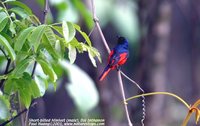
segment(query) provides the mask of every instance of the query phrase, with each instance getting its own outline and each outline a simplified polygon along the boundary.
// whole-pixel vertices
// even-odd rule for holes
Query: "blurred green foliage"
[[[82,115],[82,116],[86,116],[90,110],[91,110],[96,106],[97,106],[99,99],[99,95],[94,82],[86,73],[77,66],[75,65],[70,64],[68,61],[61,61],[60,64],[64,70],[68,73],[69,77],[69,82],[66,83],[66,90],[73,99],[75,104]]]
[[[107,26],[107,24],[112,23],[113,25],[118,31],[121,36],[126,36],[129,40],[131,42],[137,42],[140,36],[139,23],[138,17],[137,14],[138,13],[136,1],[128,0],[121,1],[113,0],[95,0],[96,9],[97,15],[101,23],[102,28]]]
[[[53,19],[55,19],[55,22],[68,21],[76,23],[78,23],[80,20],[81,17],[84,21],[87,27],[90,29],[93,27],[93,22],[91,13],[88,10],[82,0],[50,0],[50,5],[56,9],[56,13],[53,15]],[[44,5],[44,1],[38,0],[37,1],[41,6],[43,9]],[[49,22],[53,21],[52,20],[52,15],[51,13],[48,15],[51,15],[49,19]]]

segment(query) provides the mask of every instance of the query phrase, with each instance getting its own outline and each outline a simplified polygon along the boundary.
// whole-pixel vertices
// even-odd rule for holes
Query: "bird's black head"
[[[124,37],[120,36],[118,36],[118,44],[123,44],[127,42],[127,41]]]

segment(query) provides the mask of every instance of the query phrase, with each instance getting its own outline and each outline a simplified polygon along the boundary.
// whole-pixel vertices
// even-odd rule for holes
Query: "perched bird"
[[[108,58],[108,64],[105,68],[101,75],[100,74],[99,80],[101,81],[107,76],[110,71],[110,70],[114,70],[115,69],[119,70],[119,67],[124,64],[127,60],[129,54],[128,45],[128,41],[123,37],[118,37],[118,42],[117,44],[111,51]]]

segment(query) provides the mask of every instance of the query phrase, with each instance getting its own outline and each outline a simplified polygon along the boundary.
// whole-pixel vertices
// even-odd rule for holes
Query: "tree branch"
[[[15,119],[20,116],[27,111],[32,107],[33,107],[38,103],[35,102],[33,103],[32,103],[30,107],[29,108],[29,109],[26,108],[17,114],[17,115],[6,121],[1,124],[0,125],[1,126],[5,126],[9,123],[13,121]]]
[[[100,26],[99,21],[96,15],[95,4],[94,5],[94,0],[91,0],[92,8],[93,19],[96,26],[100,35],[104,45],[107,50],[108,53],[110,53],[110,49],[104,36]],[[118,77],[121,90],[122,98],[123,96],[123,101],[124,101],[126,100],[124,91],[123,84],[120,71],[118,71]],[[133,126],[132,125],[129,115],[128,111],[127,104],[124,103],[124,104],[126,115],[128,122],[129,126]]]

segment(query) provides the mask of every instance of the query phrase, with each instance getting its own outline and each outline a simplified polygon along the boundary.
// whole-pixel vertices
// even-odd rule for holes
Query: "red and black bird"
[[[120,66],[124,64],[127,60],[128,56],[129,56],[128,43],[127,39],[123,37],[118,37],[118,42],[117,44],[111,51],[108,58],[108,64],[105,68],[102,74],[100,75],[99,80],[101,81],[107,76],[110,71],[110,70],[119,69]]]

